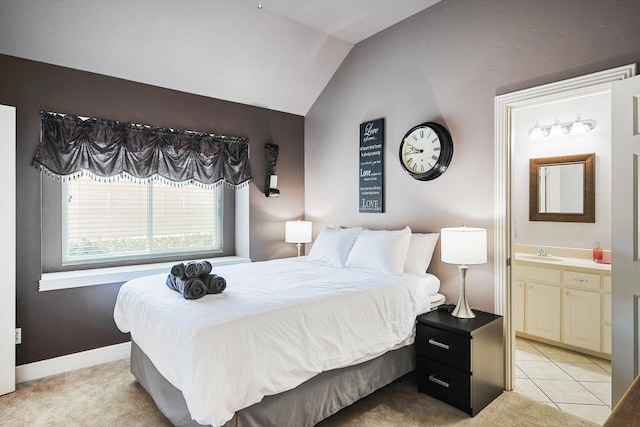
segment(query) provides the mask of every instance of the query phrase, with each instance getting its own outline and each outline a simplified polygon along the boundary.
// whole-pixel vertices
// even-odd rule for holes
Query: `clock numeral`
[[[417,140],[417,136],[416,135],[412,135],[412,137],[416,142]]]
[[[439,147],[434,147],[433,150],[436,151],[440,151],[441,149],[441,147],[437,146]]]
[[[421,168],[421,172],[424,172],[424,165],[421,165],[420,170]]]
[[[432,155],[432,160],[437,161],[439,157],[440,156]]]
[[[438,138],[436,135],[433,140],[429,141],[432,143],[435,143],[438,139]]]
[[[420,130],[420,137],[423,138],[424,138],[424,130]]]

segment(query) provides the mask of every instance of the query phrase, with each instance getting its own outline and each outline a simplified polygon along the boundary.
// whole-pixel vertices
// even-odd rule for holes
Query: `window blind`
[[[159,254],[201,252],[221,252],[223,233],[223,190],[221,186],[210,188],[194,186],[175,186],[154,181],[139,183],[127,181],[100,182],[90,178],[84,177],[62,183],[62,219],[63,223],[62,250],[63,263],[78,263]]]

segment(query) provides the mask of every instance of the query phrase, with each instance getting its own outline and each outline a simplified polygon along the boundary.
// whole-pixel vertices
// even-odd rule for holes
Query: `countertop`
[[[597,263],[591,259],[566,257],[562,256],[552,256],[550,257],[538,256],[532,253],[515,252],[515,260],[517,261],[538,264],[544,264],[548,266],[569,267],[584,269],[590,269],[600,271],[611,271],[611,264],[605,264]]]

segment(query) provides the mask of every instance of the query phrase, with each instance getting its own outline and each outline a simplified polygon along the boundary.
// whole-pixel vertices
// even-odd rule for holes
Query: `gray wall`
[[[120,284],[113,284],[47,292],[37,292],[41,269],[41,229],[42,209],[39,171],[30,165],[39,140],[40,110],[60,112],[158,126],[244,136],[250,138],[250,155],[255,184],[250,186],[250,255],[255,261],[296,255],[296,246],[284,243],[284,220],[302,218],[304,211],[304,173],[302,160],[304,155],[304,117],[203,97],[86,72],[0,55],[0,103],[17,107],[17,303],[17,327],[22,328],[22,344],[17,347],[17,365],[127,341],[129,336],[119,332],[112,319],[113,307]],[[264,145],[267,141],[281,145],[277,168],[281,198],[268,200],[262,193],[265,178],[265,165]]]
[[[399,228],[409,224],[416,231],[436,231],[443,227],[462,225],[485,227],[489,233],[489,263],[471,267],[467,276],[467,294],[471,307],[494,311],[493,285],[494,177],[494,96],[505,93],[640,61],[640,1],[564,0],[444,0],[434,6],[355,46],[307,115],[305,127],[305,206],[307,219],[313,220],[315,236],[323,225],[361,225],[373,228]],[[402,170],[398,160],[399,141],[410,127],[426,121],[437,121],[449,128],[454,141],[453,159],[446,173],[435,181],[416,182]],[[360,122],[385,117],[385,214],[358,214],[358,134]],[[441,291],[453,302],[457,300],[459,285],[458,268],[439,262],[439,244],[429,270],[441,277]]]

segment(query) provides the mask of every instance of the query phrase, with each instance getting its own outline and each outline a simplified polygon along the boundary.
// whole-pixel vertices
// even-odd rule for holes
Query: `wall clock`
[[[451,160],[453,152],[453,144],[451,136],[447,129],[438,123],[428,122],[416,126],[410,129],[403,138],[400,144],[399,156],[401,164],[408,174],[415,179],[423,181],[433,180],[443,174],[446,170]]]

